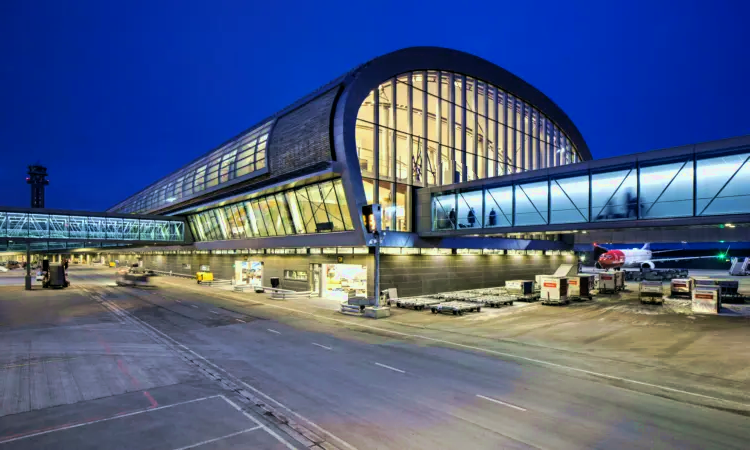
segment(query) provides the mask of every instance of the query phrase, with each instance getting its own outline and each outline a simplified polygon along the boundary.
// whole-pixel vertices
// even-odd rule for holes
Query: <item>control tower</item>
[[[28,166],[28,175],[26,179],[27,183],[31,185],[31,208],[45,208],[45,186],[49,184],[47,178],[47,168],[39,164],[38,164]]]

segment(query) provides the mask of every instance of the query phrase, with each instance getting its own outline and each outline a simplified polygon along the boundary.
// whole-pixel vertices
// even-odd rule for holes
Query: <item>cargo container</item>
[[[592,292],[594,288],[594,284],[595,276],[590,274],[576,274],[578,275],[568,277],[568,292],[570,300],[578,300],[587,298],[591,301],[592,297]]]
[[[527,295],[533,293],[533,289],[534,281],[530,280],[509,280],[511,281],[506,281],[505,286],[508,293],[516,294],[521,295]]]
[[[674,297],[679,296],[690,296],[695,286],[695,282],[693,278],[683,278],[679,279],[673,279],[670,283],[670,296]]]
[[[543,304],[565,304],[569,303],[568,294],[568,279],[565,277],[544,276],[541,280],[542,285],[541,288],[541,299]]]
[[[720,290],[718,286],[703,286],[701,287],[696,287],[692,293],[692,310],[694,313],[713,314],[718,314],[721,307],[721,301]]]
[[[659,303],[663,304],[664,300],[663,289],[662,281],[641,281],[639,287],[639,298],[642,303]]]

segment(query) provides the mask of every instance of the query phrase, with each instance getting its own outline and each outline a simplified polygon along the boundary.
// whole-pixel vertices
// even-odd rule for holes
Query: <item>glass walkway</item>
[[[124,214],[120,215],[107,214],[99,216],[80,212],[56,211],[44,214],[39,210],[10,208],[0,209],[0,240],[10,242],[15,241],[73,241],[102,244],[107,242],[130,243],[185,243],[185,221],[178,217],[165,217],[141,216]]]
[[[719,222],[722,216],[750,214],[750,153],[746,148],[718,156],[699,156],[695,154],[674,155],[667,161],[639,161],[623,164],[621,160],[609,167],[599,164],[594,166],[584,163],[566,166],[565,170],[528,172],[507,181],[502,177],[484,181],[480,187],[465,187],[455,186],[450,190],[430,190],[430,235],[437,235],[441,232],[492,230],[500,232],[545,228],[562,229],[560,225],[569,224],[574,228],[606,228],[605,222],[685,218],[680,222],[697,222],[696,218],[716,218]]]

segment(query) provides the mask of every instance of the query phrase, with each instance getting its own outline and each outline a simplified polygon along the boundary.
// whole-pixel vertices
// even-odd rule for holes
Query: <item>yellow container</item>
[[[116,263],[114,262],[109,262],[109,267],[116,267]]]
[[[198,283],[210,281],[213,281],[213,273],[211,272],[197,272],[196,274],[196,278]]]

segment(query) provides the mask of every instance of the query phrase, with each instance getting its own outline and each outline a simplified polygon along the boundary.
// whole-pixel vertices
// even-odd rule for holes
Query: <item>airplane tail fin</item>
[[[642,248],[641,250],[650,250],[650,243],[645,243]]]

